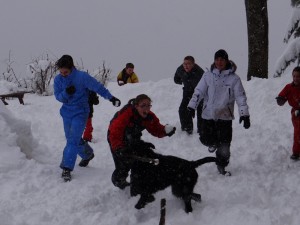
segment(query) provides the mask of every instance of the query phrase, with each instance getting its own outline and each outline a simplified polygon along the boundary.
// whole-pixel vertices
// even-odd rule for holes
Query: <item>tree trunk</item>
[[[264,78],[268,78],[268,44],[269,46],[268,39],[268,21],[267,0],[245,0],[246,12],[247,23],[248,37],[248,67],[247,80],[249,80],[253,77]]]

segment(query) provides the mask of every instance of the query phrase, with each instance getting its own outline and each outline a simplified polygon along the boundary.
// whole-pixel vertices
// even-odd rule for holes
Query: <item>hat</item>
[[[215,54],[214,59],[216,59],[220,57],[228,61],[228,55],[226,51],[222,49],[218,50]]]

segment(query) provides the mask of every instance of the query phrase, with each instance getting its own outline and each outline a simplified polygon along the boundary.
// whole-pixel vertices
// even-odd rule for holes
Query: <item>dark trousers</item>
[[[211,146],[216,146],[217,148],[216,155],[218,162],[218,164],[224,167],[228,165],[229,164],[230,152],[230,146],[232,139],[232,120],[216,120],[218,121],[211,120],[207,120],[203,119],[199,135],[200,135],[200,139],[201,143],[208,147]]]
[[[121,157],[116,155],[115,152],[112,152],[113,159],[115,164],[115,169],[113,173],[111,178],[114,185],[117,186],[125,181],[128,176],[130,170],[132,166],[132,160],[126,157]]]
[[[182,101],[179,108],[179,116],[182,130],[193,130],[193,119],[188,110],[187,109],[188,104],[191,98],[193,93],[191,94],[185,94],[184,92],[183,96]],[[197,116],[197,132],[199,132],[201,124],[202,118],[201,116],[202,112],[203,101],[201,101],[197,108],[196,112]]]

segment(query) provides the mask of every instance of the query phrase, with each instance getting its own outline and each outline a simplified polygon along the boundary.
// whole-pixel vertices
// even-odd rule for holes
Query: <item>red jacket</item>
[[[116,113],[114,117],[110,122],[108,130],[108,141],[110,145],[112,151],[123,147],[127,147],[131,141],[141,140],[142,132],[145,128],[151,135],[161,138],[167,136],[165,130],[165,125],[160,124],[159,120],[154,113],[150,111],[146,118],[142,118],[138,113],[134,106],[131,104],[126,104],[121,110]]]
[[[292,83],[288,84],[287,84],[284,88],[279,94],[279,96],[284,98],[287,99],[287,100],[289,104],[292,108],[292,112],[293,114],[295,110],[299,110],[300,108],[300,87],[298,86],[296,86]]]

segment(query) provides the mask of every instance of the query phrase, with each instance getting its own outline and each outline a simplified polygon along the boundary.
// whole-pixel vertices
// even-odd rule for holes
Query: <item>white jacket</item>
[[[240,77],[235,74],[231,69],[225,70],[220,73],[218,69],[214,68],[213,70],[205,73],[199,82],[194,91],[192,98],[187,106],[196,109],[200,101],[204,99],[202,115],[202,119],[213,120],[234,120],[234,104],[236,100],[238,107],[240,116],[249,116],[248,106],[247,103],[247,98]]]

